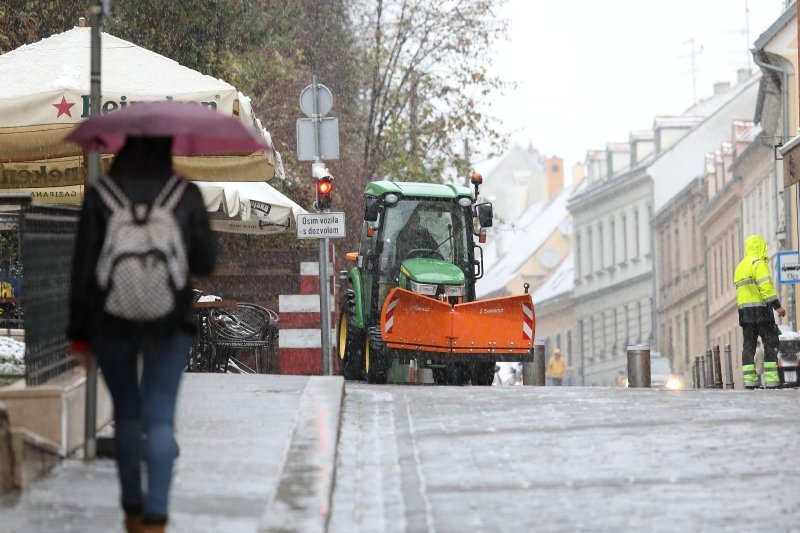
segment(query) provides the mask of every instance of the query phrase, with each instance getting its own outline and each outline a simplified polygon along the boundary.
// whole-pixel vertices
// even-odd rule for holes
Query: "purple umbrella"
[[[124,144],[127,136],[152,137],[173,137],[173,155],[191,156],[230,153],[250,153],[263,150],[270,150],[264,139],[235,119],[196,103],[168,101],[139,103],[95,117],[90,117],[71,132],[65,139],[79,144],[87,150],[95,150],[105,153],[118,153]]]

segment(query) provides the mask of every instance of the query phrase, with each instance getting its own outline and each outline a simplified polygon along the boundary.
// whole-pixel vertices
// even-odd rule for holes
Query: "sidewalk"
[[[323,468],[315,454],[298,452],[298,439],[304,448],[308,443],[309,435],[295,436],[295,421],[306,422],[319,412],[327,412],[328,419],[338,421],[343,391],[341,379],[296,376],[212,374],[187,374],[182,386],[178,410],[177,439],[181,449],[176,465],[171,501],[170,532],[256,532],[263,521],[269,505],[274,507],[288,454],[295,468],[307,460],[306,469]],[[97,460],[91,464],[69,458],[49,476],[37,482],[30,490],[0,498],[0,512],[3,532],[15,533],[74,531],[88,533],[122,531],[122,513],[118,505],[119,492],[114,463],[109,460]],[[330,487],[318,486],[293,487],[301,493],[311,492],[318,499],[330,498]],[[279,519],[280,510],[269,514]],[[330,439],[330,433],[319,438]]]

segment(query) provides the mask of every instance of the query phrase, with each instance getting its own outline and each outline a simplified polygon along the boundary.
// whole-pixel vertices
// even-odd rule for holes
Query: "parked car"
[[[659,352],[651,352],[651,387],[660,389],[679,390],[684,388],[681,376],[674,374],[671,369],[670,361]]]
[[[779,343],[778,364],[782,371],[783,377],[783,384],[793,385],[798,385],[798,376],[797,367],[800,356],[800,333],[791,330],[789,326],[781,325],[779,327],[781,331],[779,338]]]

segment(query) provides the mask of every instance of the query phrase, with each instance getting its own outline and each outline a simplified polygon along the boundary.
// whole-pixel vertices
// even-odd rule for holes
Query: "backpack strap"
[[[124,193],[113,181],[109,176],[104,176],[96,183],[95,187],[101,198],[108,208],[112,210],[122,207],[127,207],[130,205],[130,201]]]
[[[158,205],[170,211],[174,210],[175,207],[182,197],[188,184],[187,181],[176,175],[172,175],[154,201],[154,205]]]

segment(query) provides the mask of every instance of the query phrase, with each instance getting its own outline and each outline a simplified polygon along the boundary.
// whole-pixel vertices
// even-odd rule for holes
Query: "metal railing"
[[[730,344],[726,344],[722,356],[720,352],[720,346],[716,345],[706,351],[705,355],[696,356],[692,367],[693,387],[697,389],[734,389],[732,352]],[[800,375],[798,375],[797,366],[779,366],[778,370],[780,381],[779,388],[794,388],[800,386]],[[723,376],[722,370],[723,364],[726,370]]]
[[[69,311],[69,299],[71,268],[75,237],[77,232],[79,209],[75,207],[30,204],[29,198],[21,201],[22,213],[20,228],[23,273],[21,302],[24,313],[24,323],[26,346],[25,360],[27,385],[39,385],[72,369],[76,365],[70,356],[66,333]]]

